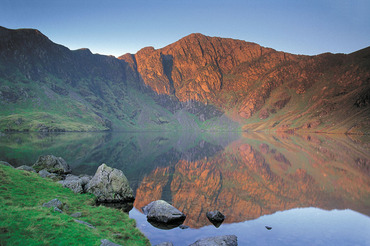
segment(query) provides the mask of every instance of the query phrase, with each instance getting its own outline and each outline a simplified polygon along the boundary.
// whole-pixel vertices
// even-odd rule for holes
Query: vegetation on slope
[[[38,174],[17,170],[0,164],[0,245],[100,245],[102,239],[107,239],[113,242],[124,245],[150,245],[149,241],[143,235],[135,226],[135,221],[129,218],[128,215],[118,210],[101,206],[97,207],[92,205],[94,200],[93,195],[89,194],[78,195],[58,184],[42,178]],[[58,199],[64,203],[63,213],[59,213],[50,208],[41,207],[43,203],[48,202],[54,198]],[[91,224],[97,228],[90,228],[83,224],[78,223],[69,215],[76,212],[81,212],[83,216],[78,219]]]

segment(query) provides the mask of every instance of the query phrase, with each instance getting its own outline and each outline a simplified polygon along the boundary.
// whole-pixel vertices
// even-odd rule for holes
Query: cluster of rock
[[[158,200],[150,203],[142,208],[143,213],[147,216],[147,220],[154,226],[163,229],[171,229],[178,226],[183,226],[182,229],[188,228],[182,224],[186,218],[186,215],[165,201],[163,200]],[[217,211],[210,211],[205,214],[211,223],[218,227],[221,225],[225,218],[225,217],[221,212],[216,210]]]
[[[184,226],[184,229],[188,227],[182,225],[187,216],[164,200],[158,200],[150,203],[146,206],[142,208],[143,213],[147,216],[147,221],[154,226],[161,229],[171,229],[180,226]],[[224,236],[220,236],[212,237],[201,239],[190,245],[193,246],[211,246],[215,245],[230,246],[237,246],[237,237],[234,235],[226,235]],[[207,218],[217,227],[219,227],[226,217],[219,211],[211,211],[206,213]],[[155,246],[173,246],[172,242],[164,242]]]
[[[72,170],[65,160],[60,157],[56,157],[52,155],[43,155],[45,156],[40,156],[32,167],[23,165],[17,168],[18,169],[37,173],[44,178],[50,178],[60,183],[65,187],[70,189],[76,193],[93,193],[96,197],[96,202],[99,204],[110,205],[128,211],[133,207],[134,198],[132,189],[130,187],[127,179],[121,170],[115,169],[103,164],[99,166],[94,176],[82,175],[78,176],[70,174]],[[12,166],[6,162],[2,162],[3,165]]]

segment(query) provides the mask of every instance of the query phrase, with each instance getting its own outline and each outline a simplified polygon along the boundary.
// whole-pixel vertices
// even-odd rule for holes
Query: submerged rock
[[[133,192],[129,185],[128,181],[126,177],[121,170],[116,169],[110,167],[105,164],[101,164],[98,168],[95,174],[86,186],[86,191],[95,195],[97,203],[132,203],[134,200]]]
[[[238,245],[237,240],[237,236],[233,235],[227,235],[223,236],[218,236],[206,238],[198,240],[194,243],[188,246],[236,246]]]
[[[22,166],[16,168],[16,169],[20,170],[29,171],[27,172],[32,172],[36,173],[36,170],[35,169],[31,167],[26,165],[22,165]]]
[[[219,227],[222,223],[224,221],[225,217],[220,211],[211,211],[206,213],[206,216],[211,223],[215,225],[215,227]]]
[[[71,172],[71,168],[70,167],[63,158],[59,157],[56,157],[52,155],[47,155],[43,156],[40,156],[36,162],[32,167],[37,171],[39,171],[45,169],[49,172],[59,174],[57,175],[67,174]]]
[[[3,165],[8,166],[14,168],[12,165],[7,162],[3,161],[0,161],[0,165]]]
[[[147,218],[149,222],[157,222],[165,224],[173,224],[171,223],[178,224],[175,226],[178,226],[182,224],[186,217],[183,213],[165,201],[161,200],[157,200],[150,203],[142,209],[145,215],[146,213],[147,217]]]

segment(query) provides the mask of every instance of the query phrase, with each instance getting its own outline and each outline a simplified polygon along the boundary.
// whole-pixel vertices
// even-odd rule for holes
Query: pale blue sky
[[[149,1],[135,0],[128,1],[122,0],[0,0],[0,25],[9,28],[35,28],[39,30],[55,42],[64,45],[71,49],[88,48],[94,53],[118,56],[128,52],[133,53],[146,46],[163,47],[191,33],[196,32],[211,36],[229,37],[254,42],[264,46],[291,53],[312,55],[325,52],[342,53],[349,53],[370,46],[370,0],[237,0],[233,1],[207,0],[153,0]]]

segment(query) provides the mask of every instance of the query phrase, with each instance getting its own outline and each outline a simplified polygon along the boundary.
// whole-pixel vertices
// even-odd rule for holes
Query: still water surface
[[[50,154],[63,157],[72,167],[74,174],[93,174],[101,163],[120,169],[125,173],[136,196],[134,207],[130,212],[130,217],[136,219],[138,228],[148,237],[153,245],[169,240],[176,245],[187,245],[203,237],[219,235],[237,234],[239,245],[370,245],[370,137],[351,137],[343,135],[275,135],[256,133],[180,133],[162,132],[152,133],[141,133],[85,133],[33,134],[9,134],[0,137],[0,159],[7,161],[16,166],[33,164],[39,155]],[[170,230],[164,230],[153,227],[142,213],[141,208],[150,202],[159,199],[166,200],[188,216],[184,223],[189,229],[174,228]],[[217,209],[227,216],[222,225],[217,228],[206,219],[205,212]],[[272,230],[267,230],[264,226],[271,226]]]

